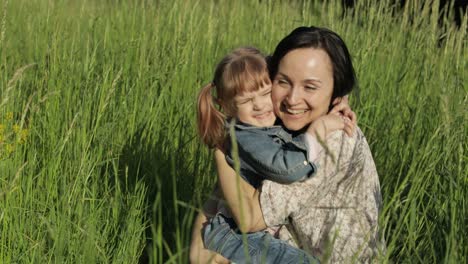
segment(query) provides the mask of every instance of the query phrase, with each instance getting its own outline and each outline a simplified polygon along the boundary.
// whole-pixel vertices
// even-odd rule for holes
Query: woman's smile
[[[295,109],[287,107],[283,102],[282,107],[282,111],[284,111],[291,115],[299,115],[307,112],[308,111],[310,110],[308,109]]]
[[[283,117],[285,121],[286,119],[286,123],[290,123],[289,121],[297,122],[298,120],[306,118],[310,112],[310,110],[308,109],[295,109],[289,108],[284,104],[282,104],[280,108],[282,119]],[[308,119],[309,118],[305,119],[308,120]]]

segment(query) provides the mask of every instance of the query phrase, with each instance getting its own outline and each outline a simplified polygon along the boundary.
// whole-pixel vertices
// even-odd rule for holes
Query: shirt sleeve
[[[297,196],[290,194],[293,194],[296,188],[294,184],[288,185],[279,184],[271,181],[264,181],[261,188],[260,199],[260,203],[264,219],[267,226],[273,226],[288,223],[288,218],[294,211],[299,210],[300,204]]]
[[[351,161],[353,154],[353,148],[355,144],[355,138],[349,138],[341,131],[337,131],[331,135],[326,141],[327,147],[317,155],[317,165],[320,169],[316,176],[310,178],[302,182],[297,182],[292,184],[286,185],[270,181],[264,181],[261,188],[260,199],[260,203],[265,222],[268,226],[288,223],[288,219],[296,214],[300,213],[302,207],[320,200],[319,194],[323,178],[332,177],[340,171],[343,172],[345,167]]]
[[[308,159],[308,148],[301,149],[297,145],[290,142],[284,142],[280,140],[275,140],[273,137],[263,134],[252,133],[250,134],[239,135],[236,139],[238,146],[240,161],[246,163],[246,167],[265,179],[281,183],[293,183],[312,175],[316,170],[315,164]]]
[[[315,162],[319,154],[323,148],[319,143],[316,137],[306,132],[305,135],[305,140],[307,144],[308,154],[308,158],[309,162]]]

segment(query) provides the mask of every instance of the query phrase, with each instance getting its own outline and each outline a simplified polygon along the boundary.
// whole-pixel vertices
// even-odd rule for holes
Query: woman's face
[[[314,121],[319,117],[327,113],[330,105],[333,91],[333,73],[331,60],[328,55],[323,49],[309,48],[304,48],[291,51],[284,56],[279,63],[278,72],[273,80],[272,97],[273,105],[275,113],[282,121],[286,128],[295,131],[302,129]]]

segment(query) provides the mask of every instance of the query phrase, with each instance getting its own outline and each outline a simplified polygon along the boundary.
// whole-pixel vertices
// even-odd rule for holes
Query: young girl
[[[237,160],[240,170],[240,176],[257,189],[261,183],[265,179],[282,183],[290,183],[305,179],[313,175],[317,168],[313,161],[321,147],[316,138],[325,138],[328,133],[340,129],[344,129],[350,124],[337,115],[328,115],[324,116],[304,133],[293,137],[279,125],[275,125],[276,117],[273,112],[273,104],[270,96],[272,87],[265,58],[256,48],[238,48],[223,58],[216,68],[213,82],[204,87],[200,93],[198,100],[198,130],[203,142],[210,147],[222,149],[226,156],[226,160],[230,166],[235,167]],[[234,230],[235,225],[230,217],[229,208],[215,202],[210,209],[205,208],[204,215],[198,218],[194,228],[191,249],[191,261],[206,263],[210,256],[216,264],[228,261],[218,255],[208,252],[205,248],[212,248],[220,245],[210,245],[210,238],[202,236],[203,230],[199,230],[200,221],[221,221],[231,223]],[[220,251],[226,256],[232,259],[229,253],[229,248]],[[231,142],[237,146],[237,153],[232,153],[233,146]],[[278,229],[269,230],[274,234]],[[216,216],[209,215],[209,210]],[[211,94],[215,89],[215,95]]]

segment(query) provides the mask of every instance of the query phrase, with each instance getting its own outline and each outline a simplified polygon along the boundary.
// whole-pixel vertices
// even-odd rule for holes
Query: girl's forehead
[[[243,97],[243,98],[248,97],[252,97],[257,95],[260,94],[267,92],[269,90],[271,90],[271,85],[269,84],[265,84],[261,86],[256,90],[252,91],[244,91],[239,93],[234,97],[238,98]]]

